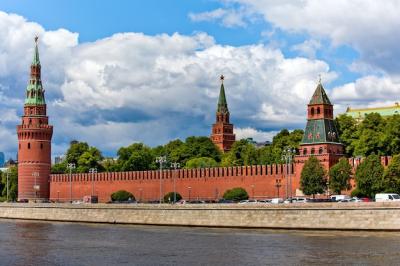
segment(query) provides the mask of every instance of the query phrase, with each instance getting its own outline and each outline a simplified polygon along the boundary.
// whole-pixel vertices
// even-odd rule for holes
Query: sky
[[[350,107],[368,107],[392,105],[399,100],[400,82],[399,15],[400,1],[345,0],[164,0],[131,1],[127,0],[57,0],[1,0],[0,5],[0,139],[0,150],[14,158],[17,151],[16,125],[20,123],[34,45],[34,36],[39,35],[39,48],[42,66],[42,81],[45,89],[50,123],[54,125],[52,156],[64,154],[71,140],[85,141],[103,151],[106,156],[115,156],[118,148],[137,142],[143,142],[152,147],[178,138],[183,140],[189,136],[208,136],[215,118],[216,105],[220,86],[219,75],[224,74],[227,99],[237,139],[251,137],[258,141],[270,140],[281,129],[304,128],[306,120],[306,106],[317,85],[319,75],[338,115]]]

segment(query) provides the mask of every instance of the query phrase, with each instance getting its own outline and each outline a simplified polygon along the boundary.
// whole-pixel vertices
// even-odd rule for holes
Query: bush
[[[165,194],[164,198],[164,202],[170,203],[173,202],[174,198],[174,192],[167,192],[169,193]],[[178,201],[182,199],[182,196],[178,193],[176,191],[176,201]]]
[[[119,191],[112,193],[111,197],[112,201],[126,201],[130,200],[134,201],[135,199],[134,195],[131,193],[127,191],[123,190],[119,190]]]
[[[231,200],[236,201],[245,200],[249,198],[248,194],[245,189],[239,187],[237,188],[229,189],[224,193],[223,198],[227,200]]]

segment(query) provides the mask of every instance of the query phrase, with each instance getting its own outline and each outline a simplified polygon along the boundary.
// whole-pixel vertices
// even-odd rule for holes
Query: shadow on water
[[[7,265],[335,265],[339,264],[374,265],[397,265],[400,258],[400,233],[370,232],[314,231],[256,230],[174,227],[64,223],[55,223],[0,220],[0,265]]]

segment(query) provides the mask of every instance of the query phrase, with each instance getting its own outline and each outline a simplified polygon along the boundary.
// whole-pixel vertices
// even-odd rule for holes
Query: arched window
[[[21,144],[19,144],[19,149],[21,149]]]
[[[320,114],[320,107],[317,107],[317,114]]]
[[[311,150],[311,154],[315,154],[315,149],[313,147]]]
[[[43,149],[43,143],[40,143],[40,148]]]
[[[319,154],[322,154],[323,152],[323,148],[321,146],[319,149]]]
[[[303,150],[303,155],[307,155],[307,149],[305,147]]]
[[[311,116],[315,115],[314,114],[314,108],[312,106],[311,111]]]
[[[32,148],[31,147],[30,143],[28,143],[28,149]]]

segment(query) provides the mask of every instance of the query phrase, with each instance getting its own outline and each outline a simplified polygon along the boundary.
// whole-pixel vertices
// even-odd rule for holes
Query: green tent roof
[[[45,103],[44,91],[43,89],[40,75],[41,67],[39,58],[39,54],[37,42],[38,38],[36,36],[35,39],[35,48],[32,62],[31,66],[31,70],[32,72],[32,67],[36,67],[36,69],[37,73],[33,72],[30,76],[30,80],[27,86],[26,91],[26,95],[25,104],[28,105],[44,105]]]
[[[320,81],[309,103],[310,105],[313,104],[327,104],[331,105],[331,103],[323,87],[321,82]]]
[[[221,84],[219,98],[218,102],[217,111],[218,112],[223,113],[227,113],[229,112],[227,103],[226,99],[224,86],[222,82]]]
[[[308,120],[301,144],[327,143],[339,143],[339,137],[337,128],[334,120],[324,119],[317,119],[315,120]]]

